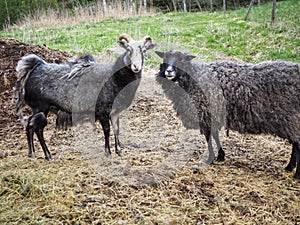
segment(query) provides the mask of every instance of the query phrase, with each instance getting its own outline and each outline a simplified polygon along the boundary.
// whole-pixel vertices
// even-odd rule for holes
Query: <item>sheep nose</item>
[[[170,73],[174,71],[173,70],[172,67],[168,67],[166,70],[166,72]]]
[[[131,68],[133,72],[135,72],[136,73],[140,71],[140,70],[139,66],[138,66],[134,64],[132,64]]]

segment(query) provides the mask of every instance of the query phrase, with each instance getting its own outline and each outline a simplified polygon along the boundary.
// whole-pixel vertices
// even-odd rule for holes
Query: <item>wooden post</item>
[[[254,0],[251,0],[250,4],[244,19],[246,21],[248,17],[253,6]]]
[[[273,0],[272,16],[271,21],[271,25],[273,25],[275,20],[275,16],[276,6],[276,0]]]

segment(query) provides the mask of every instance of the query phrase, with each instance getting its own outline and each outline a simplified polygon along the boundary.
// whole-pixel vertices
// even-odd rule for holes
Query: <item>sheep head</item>
[[[142,69],[144,62],[144,58],[146,51],[154,48],[155,46],[150,36],[146,36],[140,40],[138,41],[134,40],[132,37],[127,34],[124,34],[119,37],[118,45],[126,50],[126,54],[124,58],[124,62],[126,66],[130,67],[133,72],[135,73],[139,73]]]
[[[166,78],[170,80],[175,81],[177,80],[177,73],[180,68],[184,68],[191,60],[195,58],[193,55],[185,53],[179,51],[175,51],[163,52],[155,51],[155,52],[159,57],[163,59],[163,63],[160,66],[160,70],[158,74],[158,76]]]

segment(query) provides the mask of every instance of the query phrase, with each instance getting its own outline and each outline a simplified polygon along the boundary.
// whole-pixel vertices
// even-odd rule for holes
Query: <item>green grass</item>
[[[33,27],[29,24],[24,27],[14,27],[0,32],[0,37],[16,38],[21,41],[45,44],[50,47],[67,51],[73,54],[91,53],[97,55],[109,47],[115,47],[118,36],[122,33],[129,33],[134,37],[139,38],[145,35],[150,35],[159,44],[159,48],[166,50],[174,48],[192,52],[200,56],[205,60],[214,60],[227,56],[240,59],[247,62],[255,62],[280,59],[300,62],[300,19],[299,15],[300,3],[298,0],[290,0],[277,3],[276,18],[275,24],[271,26],[270,22],[271,16],[272,4],[267,4],[259,7],[255,6],[252,10],[249,18],[246,22],[243,19],[247,9],[242,9],[234,11],[228,11],[225,16],[222,12],[176,13],[160,14],[123,19],[116,19],[110,18],[97,23],[87,24],[82,23],[74,26],[38,27]]]

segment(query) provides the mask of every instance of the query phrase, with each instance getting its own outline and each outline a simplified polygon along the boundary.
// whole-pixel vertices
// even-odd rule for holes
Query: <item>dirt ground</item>
[[[1,103],[0,116],[0,224],[186,224],[300,224],[300,182],[293,179],[291,174],[283,170],[290,157],[291,147],[286,141],[276,137],[264,135],[255,136],[239,134],[231,131],[228,138],[223,131],[221,137],[226,156],[226,162],[215,162],[211,167],[201,163],[205,158],[206,147],[204,137],[199,135],[199,130],[185,130],[154,78],[157,68],[146,68],[134,102],[120,117],[120,140],[122,144],[123,156],[119,157],[114,154],[112,160],[104,157],[104,140],[99,124],[95,126],[85,124],[66,131],[58,131],[54,129],[54,115],[50,119],[45,134],[46,141],[54,159],[51,163],[43,160],[43,152],[36,141],[37,160],[27,158],[27,146],[25,132],[15,113],[12,100],[14,83],[16,79],[14,69],[18,60],[25,54],[34,53],[39,55],[48,62],[61,62],[72,56],[67,53],[28,43],[23,43],[10,39],[0,39],[0,99]]]

